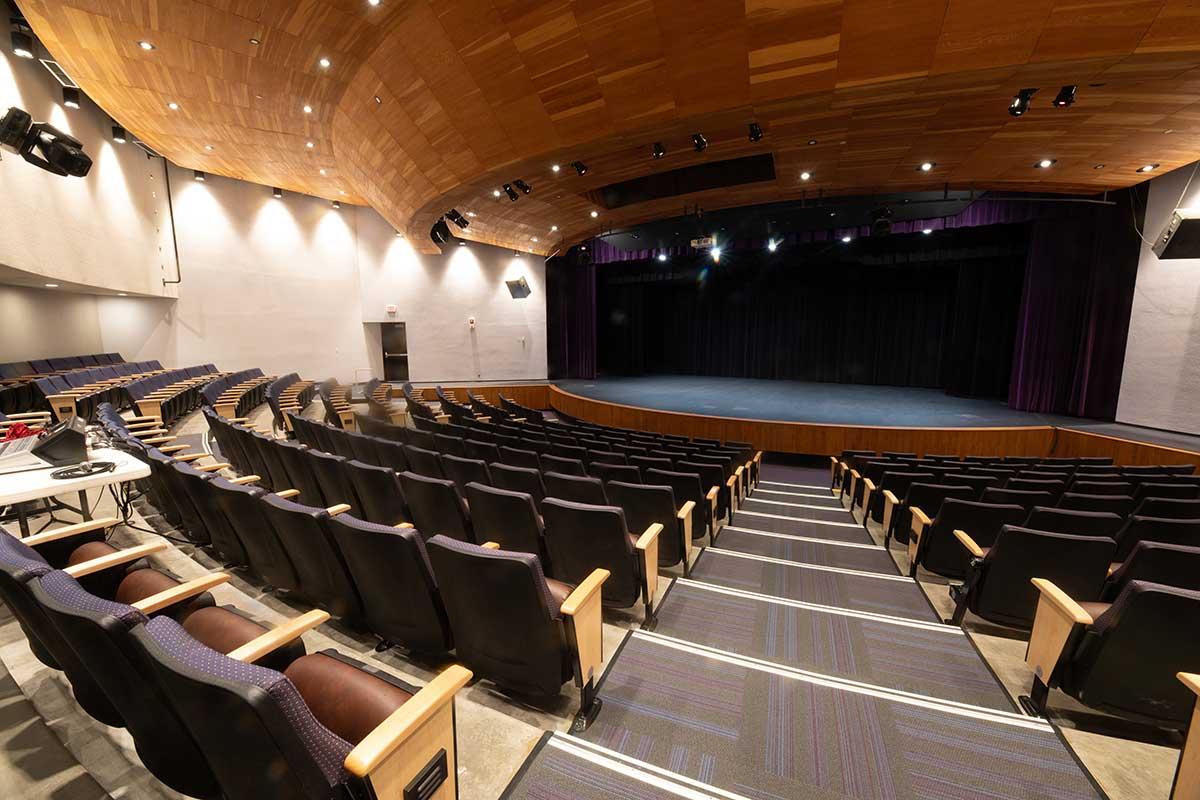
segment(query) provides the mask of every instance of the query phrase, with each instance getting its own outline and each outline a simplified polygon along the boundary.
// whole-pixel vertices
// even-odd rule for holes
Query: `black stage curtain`
[[[991,226],[985,229],[940,232],[935,243],[922,234],[865,239],[848,246],[839,243],[797,246],[771,254],[761,250],[734,250],[715,265],[706,257],[662,263],[647,260],[598,266],[598,366],[603,374],[628,375],[670,373],[940,388],[957,395],[1001,397],[1007,393],[1024,270],[1026,226]]]

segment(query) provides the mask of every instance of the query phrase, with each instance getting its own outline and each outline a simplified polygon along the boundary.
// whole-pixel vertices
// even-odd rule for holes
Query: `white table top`
[[[107,461],[117,464],[114,470],[76,479],[56,480],[49,477],[56,467],[0,475],[0,505],[18,503],[145,478],[151,474],[149,468],[144,462],[125,452],[107,448],[96,448],[88,451],[89,461]]]

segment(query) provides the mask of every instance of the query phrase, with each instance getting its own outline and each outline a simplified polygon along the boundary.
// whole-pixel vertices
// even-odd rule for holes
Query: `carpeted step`
[[[826,540],[870,544],[875,542],[868,532],[858,523],[853,521],[847,513],[845,521],[833,521],[807,520],[748,510],[739,510],[734,519],[735,526]]]
[[[794,562],[895,575],[900,572],[895,562],[885,548],[877,545],[827,541],[771,532],[759,531],[739,526],[727,526],[722,529],[715,545],[722,549],[772,557]]]
[[[819,521],[855,523],[851,513],[838,505],[819,505],[815,503],[799,502],[768,499],[756,493],[744,501],[735,513],[735,517],[744,510],[784,517]]]
[[[762,485],[754,490],[752,498],[759,500],[770,500],[812,505],[827,508],[845,510],[840,498],[832,495],[827,491],[815,489],[790,489],[786,490],[780,487]]]

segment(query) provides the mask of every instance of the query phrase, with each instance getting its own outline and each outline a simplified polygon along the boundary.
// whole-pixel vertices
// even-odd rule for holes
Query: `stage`
[[[560,380],[553,383],[562,390],[581,397],[622,406],[714,418],[843,427],[969,429],[1054,427],[1200,453],[1200,436],[1158,430],[1100,420],[1011,410],[1002,400],[953,397],[934,389],[695,376],[660,375],[634,378],[617,377],[594,380]]]

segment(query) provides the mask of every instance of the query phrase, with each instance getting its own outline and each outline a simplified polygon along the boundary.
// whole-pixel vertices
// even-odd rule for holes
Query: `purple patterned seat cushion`
[[[54,569],[33,549],[5,531],[0,533],[0,565],[16,580],[23,582],[50,573]]]
[[[331,786],[344,783],[349,777],[344,768],[344,763],[353,746],[329,730],[316,719],[292,682],[282,673],[232,659],[207,647],[190,636],[178,623],[167,617],[158,617],[147,623],[146,630],[158,645],[189,669],[225,681],[254,685],[266,692],[292,726],[300,742]]]
[[[100,598],[86,591],[73,577],[61,570],[53,570],[42,576],[40,584],[49,596],[66,607],[79,611],[111,616],[122,621],[128,629],[147,621],[147,617],[134,607]]]

